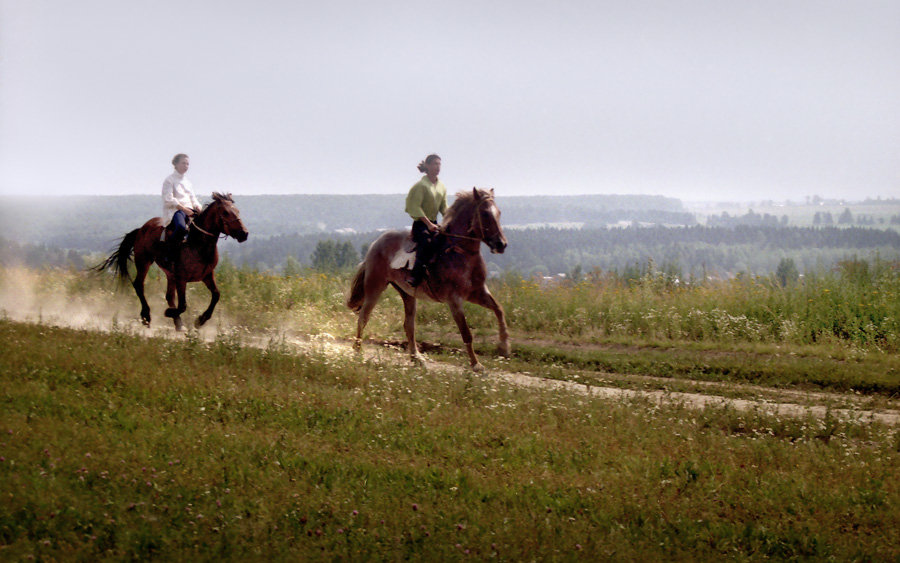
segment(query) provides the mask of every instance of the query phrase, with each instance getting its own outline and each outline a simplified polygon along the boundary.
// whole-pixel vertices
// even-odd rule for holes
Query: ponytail
[[[425,173],[427,170],[426,165],[431,163],[435,160],[440,158],[440,156],[436,154],[430,154],[422,161],[416,166],[420,173]]]

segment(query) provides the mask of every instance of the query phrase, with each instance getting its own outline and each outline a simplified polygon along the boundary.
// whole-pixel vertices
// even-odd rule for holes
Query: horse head
[[[203,223],[205,229],[216,234],[221,233],[234,238],[239,242],[243,242],[248,239],[249,234],[241,219],[239,210],[235,207],[231,194],[212,193],[213,200],[201,214],[197,221]]]
[[[500,223],[500,217],[501,213],[494,199],[494,189],[483,190],[473,187],[472,196],[474,210],[470,225],[470,232],[487,244],[492,253],[503,253],[508,243]]]

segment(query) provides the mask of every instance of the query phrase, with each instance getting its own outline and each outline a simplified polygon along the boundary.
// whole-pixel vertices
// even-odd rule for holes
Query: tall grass
[[[728,280],[705,280],[684,284],[668,274],[649,267],[631,280],[612,273],[593,272],[578,283],[549,284],[511,274],[491,282],[491,290],[506,309],[510,324],[518,334],[577,340],[655,340],[730,343],[759,342],[801,345],[828,343],[874,351],[900,352],[900,264],[878,260],[847,260],[834,269],[809,272],[798,282],[782,286],[774,276],[743,276]],[[311,272],[301,277],[283,277],[230,267],[218,272],[223,294],[223,310],[243,324],[274,325],[285,318],[301,323],[311,315],[323,330],[346,335],[350,317],[341,305],[348,281],[346,275],[331,275]],[[419,317],[421,325],[437,325],[440,331],[455,331],[453,322],[443,306],[422,305]],[[385,293],[386,303],[380,304],[373,329],[379,331],[378,318],[391,318],[387,326],[397,330],[401,303],[390,289]],[[492,313],[470,306],[466,312],[474,326],[490,331],[495,327]]]
[[[591,340],[636,338],[650,340],[687,341],[723,343],[761,342],[803,345],[824,342],[894,353],[900,350],[900,263],[854,261],[842,262],[836,270],[809,273],[799,282],[782,287],[774,277],[744,276],[735,279],[686,284],[649,268],[640,278],[628,280],[612,274],[596,273],[579,283],[547,286],[535,281],[509,276],[493,290],[500,301],[506,304],[510,324],[526,334],[559,335],[573,339]]]
[[[661,407],[638,400],[623,403],[514,388],[482,378],[383,365],[340,355],[291,353],[276,337],[263,349],[244,347],[237,332],[207,344],[192,335],[180,340],[139,338],[120,328],[108,334],[0,321],[0,552],[6,560],[188,559],[371,560],[490,558],[505,560],[815,559],[892,560],[900,557],[900,456],[897,435],[882,427],[834,420],[787,419],[720,408],[692,411],[679,406]]]
[[[506,309],[518,361],[537,363],[542,375],[558,376],[543,368],[557,364],[595,371],[818,388],[893,396],[900,388],[900,266],[891,262],[848,260],[832,270],[809,272],[796,282],[783,285],[773,276],[682,282],[669,273],[649,267],[631,277],[594,271],[578,282],[548,284],[512,275],[490,281],[491,290]],[[308,271],[296,276],[277,276],[223,263],[217,272],[222,299],[211,324],[221,330],[237,327],[266,335],[323,335],[345,339],[355,335],[356,317],[342,305],[348,285],[347,274],[325,274]],[[124,322],[136,320],[138,305],[130,286],[116,293],[110,280],[63,270],[27,271],[0,269],[0,285],[5,291],[12,286],[28,286],[32,299],[47,316],[79,304],[96,318],[99,310]],[[459,333],[445,305],[421,301],[418,313],[418,337],[459,349]],[[395,291],[388,288],[367,329],[367,335],[382,340],[404,340],[402,304]],[[489,352],[496,335],[496,322],[489,310],[467,305],[466,312],[481,353]],[[162,317],[164,282],[153,268],[147,290],[156,326],[169,327],[170,321]],[[205,307],[210,295],[201,284],[191,284],[188,294],[188,320]]]
[[[703,280],[688,284],[650,266],[631,279],[613,273],[593,272],[578,283],[545,283],[511,274],[490,282],[491,290],[506,309],[510,326],[517,335],[583,341],[653,341],[731,343],[831,344],[871,351],[900,352],[900,263],[878,261],[850,260],[842,262],[834,269],[809,272],[797,282],[782,286],[774,276],[743,276],[728,280]],[[217,313],[235,324],[259,330],[292,327],[312,333],[353,334],[354,316],[342,305],[348,285],[347,274],[327,274],[308,271],[299,276],[278,276],[224,263],[216,273],[222,296]],[[49,297],[62,294],[72,298],[87,298],[95,302],[110,299],[111,283],[61,270],[48,270],[42,275],[30,274],[35,293]],[[389,287],[373,318],[372,333],[401,330],[402,303]],[[455,333],[455,326],[445,307],[422,302],[418,319],[423,327],[436,326],[438,331]],[[153,268],[146,292],[161,322],[163,281]],[[466,309],[471,324],[480,331],[496,330],[491,312],[472,306]],[[188,296],[189,312],[203,310],[210,296],[202,284],[190,284]],[[15,269],[0,269],[0,285],[15,285]],[[115,298],[123,304],[135,299],[129,286]]]

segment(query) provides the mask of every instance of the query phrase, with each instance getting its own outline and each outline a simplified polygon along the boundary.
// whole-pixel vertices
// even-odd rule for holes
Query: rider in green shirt
[[[434,255],[436,238],[440,233],[441,229],[437,221],[438,212],[442,215],[446,212],[447,206],[446,195],[447,191],[445,186],[438,178],[441,165],[441,158],[434,153],[418,164],[418,170],[426,174],[410,190],[406,199],[406,211],[414,220],[412,227],[412,237],[416,244],[416,258],[409,283],[414,287],[418,286],[424,277],[425,267]]]

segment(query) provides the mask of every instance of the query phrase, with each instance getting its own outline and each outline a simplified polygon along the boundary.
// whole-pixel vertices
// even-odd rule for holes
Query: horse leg
[[[173,319],[177,332],[183,330],[183,322],[180,317],[182,313],[186,310],[186,281],[174,275],[168,279],[167,296],[167,300],[170,306],[165,312],[165,316]],[[171,295],[173,288],[177,298],[177,308],[173,306]]]
[[[212,271],[202,280],[209,290],[211,294],[211,300],[208,307],[197,319],[195,323],[195,328],[198,328],[204,325],[211,317],[218,301],[220,297],[220,292],[218,291],[213,272]]]
[[[498,351],[501,356],[505,357],[509,357],[511,352],[510,348],[508,330],[504,310],[485,286],[482,286],[481,290],[474,293],[467,299],[472,303],[486,308],[492,310],[497,318],[499,329],[499,338]]]
[[[484,368],[475,355],[472,335],[463,312],[462,302],[457,298],[449,300],[448,304],[453,318],[457,325],[469,356],[471,368],[476,372],[482,372]]]
[[[176,291],[174,279],[172,275],[167,274],[167,279],[166,300],[168,305],[167,314],[168,317],[168,311],[175,311],[177,306],[176,295]],[[181,331],[183,328],[183,323],[179,316],[173,320],[177,331]]]
[[[417,301],[415,297],[397,289],[403,299],[404,309],[404,328],[408,341],[408,348],[411,359],[415,362],[420,364],[424,362],[424,359],[418,350],[415,335],[415,321],[417,305]]]
[[[363,331],[369,320],[370,316],[382,293],[387,286],[386,283],[371,283],[368,275],[365,285],[365,295],[363,303],[358,313],[357,332],[354,347],[357,351],[361,351]]]
[[[140,317],[142,322],[145,326],[149,327],[151,322],[150,308],[145,296],[144,287],[145,278],[150,268],[151,262],[140,260],[136,260],[136,268],[137,272],[132,284],[140,301],[141,305]]]

